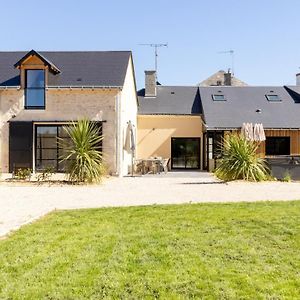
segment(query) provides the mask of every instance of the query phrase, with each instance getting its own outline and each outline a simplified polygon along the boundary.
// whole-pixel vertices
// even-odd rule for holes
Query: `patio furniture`
[[[162,172],[163,170],[166,174],[167,173],[169,169],[168,165],[169,165],[170,158],[165,158],[167,159],[163,159],[161,163]]]
[[[143,159],[142,162],[142,174],[155,174],[160,173],[162,164],[162,158],[151,158],[147,159]]]

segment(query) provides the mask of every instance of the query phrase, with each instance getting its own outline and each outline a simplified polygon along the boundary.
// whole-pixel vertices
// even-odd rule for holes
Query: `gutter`
[[[47,86],[45,87],[46,91],[48,89],[117,89],[122,90],[123,86]],[[18,86],[0,86],[0,90],[16,89],[20,89],[22,87]]]
[[[18,90],[22,87],[19,86],[0,86],[0,90],[6,90],[11,89],[9,90],[16,89]]]
[[[122,149],[121,140],[121,102],[120,100],[121,96],[119,92],[115,97],[116,101],[115,100],[116,114],[115,122],[116,134],[115,138],[116,148],[116,173],[115,175],[120,177],[121,175],[121,153]]]
[[[120,86],[46,86],[46,89],[120,89],[120,90],[124,87]]]

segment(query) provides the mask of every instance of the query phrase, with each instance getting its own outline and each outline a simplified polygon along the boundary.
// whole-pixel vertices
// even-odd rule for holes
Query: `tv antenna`
[[[231,67],[232,75],[234,75],[234,50],[229,50],[225,51],[220,51],[217,53],[222,54],[230,54],[231,58]]]
[[[155,48],[155,52],[154,50],[155,56],[155,70],[157,75],[158,63],[158,48],[163,47],[168,47],[168,43],[147,43],[145,44],[138,44],[142,46],[147,46]]]

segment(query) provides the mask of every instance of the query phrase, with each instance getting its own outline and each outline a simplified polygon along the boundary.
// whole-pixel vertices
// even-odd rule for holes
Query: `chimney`
[[[229,69],[227,73],[224,73],[224,85],[227,86],[231,86],[232,84],[232,75],[230,71]]]
[[[297,73],[296,76],[296,85],[299,86],[300,86],[300,73]]]
[[[156,95],[156,71],[145,71],[145,96],[148,97],[155,97]]]

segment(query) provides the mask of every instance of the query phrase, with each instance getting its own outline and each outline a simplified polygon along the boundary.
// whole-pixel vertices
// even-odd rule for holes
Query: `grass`
[[[300,202],[262,202],[260,203],[210,204],[97,209],[89,210],[65,211],[52,213],[33,224],[25,226],[5,240],[0,241],[0,299],[153,299],[157,298],[166,299],[299,299],[300,287]]]

